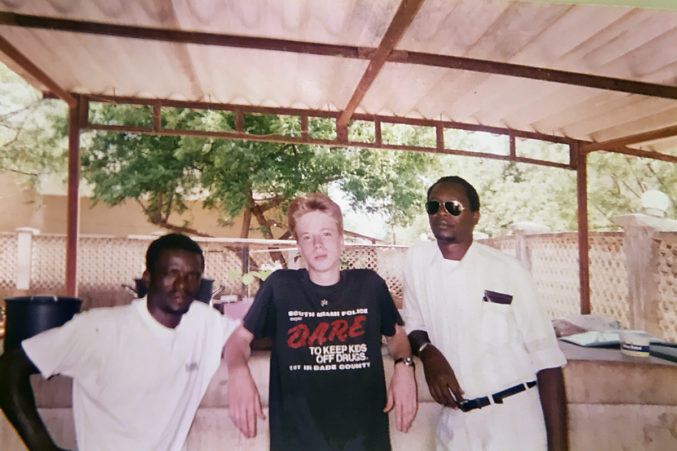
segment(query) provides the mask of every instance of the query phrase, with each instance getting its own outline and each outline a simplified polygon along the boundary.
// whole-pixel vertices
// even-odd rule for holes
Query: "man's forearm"
[[[548,450],[568,450],[567,413],[566,399],[562,371],[560,367],[541,370],[537,373],[539,391],[546,427],[548,439]]]
[[[223,358],[228,368],[229,372],[240,369],[248,368],[248,363],[251,353],[251,347],[250,345],[253,339],[253,335],[241,325],[231,334],[224,347]]]
[[[412,352],[412,353],[420,358],[420,352],[424,346],[431,342],[427,333],[427,332],[420,330],[416,330],[411,332],[408,336]]]
[[[38,413],[30,381],[30,374],[34,371],[34,367],[21,348],[6,352],[0,359],[0,405],[8,420],[14,427],[21,437],[28,448],[32,450],[42,450],[57,449],[44,424]]]
[[[399,325],[396,325],[395,330],[395,334],[391,337],[387,337],[388,349],[389,353],[394,360],[401,358],[407,357],[411,357],[412,354],[408,338],[405,331],[403,327]]]

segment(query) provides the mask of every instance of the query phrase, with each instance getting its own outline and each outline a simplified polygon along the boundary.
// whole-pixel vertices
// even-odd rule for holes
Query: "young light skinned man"
[[[131,304],[109,308],[97,308],[79,314],[66,324],[22,341],[21,346],[4,354],[0,359],[0,405],[30,450],[58,449],[37,412],[29,379],[29,374],[39,372],[45,379],[58,373],[73,378],[73,409],[77,446],[80,450],[182,450],[196,411],[213,375],[220,365],[222,350],[226,340],[237,324],[206,304],[192,301],[199,288],[204,266],[203,251],[191,238],[180,234],[169,234],[157,239],[149,246],[146,256],[146,270],[142,276],[148,287],[147,297],[135,300]]]
[[[426,208],[435,241],[417,243],[408,249],[404,287],[404,317],[412,348],[422,361],[426,380],[432,397],[444,407],[437,429],[436,441],[438,450],[567,450],[566,408],[561,367],[567,362],[558,346],[552,326],[544,311],[529,273],[517,260],[497,250],[473,241],[473,231],[480,218],[478,194],[472,185],[460,177],[441,177],[428,191]]]
[[[372,270],[340,270],[340,259],[344,246],[341,209],[325,195],[314,193],[294,200],[288,211],[289,226],[307,268],[298,270],[278,270],[269,277],[259,291],[240,328],[228,340],[225,353],[229,371],[230,417],[247,438],[257,435],[256,420],[264,417],[259,396],[247,364],[252,339],[262,337],[272,337],[269,400],[271,450],[389,450],[388,412],[393,411],[397,430],[408,431],[417,411],[416,385],[410,347],[399,315],[384,281]],[[394,373],[386,391],[381,348],[381,337],[386,335],[389,351],[395,362]]]

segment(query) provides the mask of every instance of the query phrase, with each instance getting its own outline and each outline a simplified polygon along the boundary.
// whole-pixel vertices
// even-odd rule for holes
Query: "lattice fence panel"
[[[238,244],[211,243],[200,243],[205,256],[205,267],[204,276],[215,280],[215,290],[218,285],[224,284],[225,288],[223,294],[239,294],[241,287],[241,281],[227,278],[229,271],[242,271],[241,253],[242,249],[242,245]]]
[[[146,249],[153,237],[124,238],[93,236],[81,236],[79,241],[78,274],[81,295],[101,296],[102,291],[109,298],[101,299],[101,305],[113,304],[127,301],[118,299],[123,291],[121,283],[133,284],[133,279],[142,275]],[[527,237],[529,265],[542,298],[548,301],[546,309],[552,317],[570,315],[579,313],[577,234],[532,235]],[[615,318],[627,325],[629,309],[622,233],[591,234],[590,245],[591,267],[591,302],[593,312]],[[283,260],[291,269],[304,266],[293,243],[271,245],[259,242],[243,242],[204,240],[197,239],[205,252],[205,276],[227,286],[224,294],[241,294],[241,281],[228,278],[229,271],[242,272],[242,247],[248,246],[248,271],[278,268]],[[33,237],[32,253],[31,294],[62,294],[64,290],[65,260],[65,237],[61,235],[38,234]],[[399,246],[348,245],[342,257],[343,268],[372,268],[385,279],[395,299],[402,295],[402,278],[406,248]],[[662,238],[658,245],[656,281],[660,298],[661,326],[664,330],[664,338],[677,340],[676,275],[677,237],[673,234],[659,234]],[[14,234],[0,234],[0,251],[3,264],[0,288],[13,287],[16,268],[16,243]],[[510,254],[515,254],[517,248],[515,236],[481,241]],[[250,294],[254,295],[260,283],[256,280],[249,288]]]
[[[391,293],[397,304],[400,304],[403,292],[403,274],[407,247],[403,246],[377,246],[355,245],[347,245],[341,257],[341,267],[347,269],[360,268],[371,269],[378,273],[385,281]],[[301,260],[299,266],[305,266]]]
[[[512,236],[496,238],[487,238],[479,240],[478,241],[484,244],[495,248],[511,256],[516,257],[516,253],[517,243],[516,237]]]
[[[33,294],[59,295],[65,293],[65,255],[66,251],[65,238],[63,235],[40,234],[33,236],[32,249],[30,286]]]
[[[659,323],[664,339],[677,342],[677,235],[673,234],[661,233],[657,235],[657,260],[656,277],[658,301],[658,308],[660,316]]]
[[[16,279],[17,257],[17,234],[13,232],[8,233],[0,233],[0,289],[7,290],[15,288]]]
[[[348,246],[342,255],[341,259],[342,267],[347,268],[363,268],[375,270],[377,265],[377,257],[373,248],[366,246]]]
[[[134,279],[141,277],[145,268],[145,253],[151,240],[135,239],[129,239],[118,237],[94,236],[82,236],[79,242],[78,249],[78,268],[79,288],[85,290],[120,287],[124,284],[134,285]]]
[[[627,327],[629,323],[629,300],[626,261],[623,245],[623,232],[606,232],[591,234],[589,238],[590,282],[590,294],[591,312],[599,314],[616,319],[623,325]]]
[[[375,249],[377,265],[375,270],[386,282],[393,298],[399,303],[403,296],[403,287],[404,269],[406,262],[406,247],[380,247]]]
[[[575,235],[561,234],[547,234],[545,235],[530,235],[526,237],[531,271],[541,299],[548,314],[552,318],[574,315],[580,312],[578,254],[578,247]]]

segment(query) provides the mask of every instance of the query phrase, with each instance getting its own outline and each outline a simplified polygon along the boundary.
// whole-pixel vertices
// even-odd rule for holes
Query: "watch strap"
[[[401,362],[408,366],[414,367],[415,365],[414,361],[413,361],[412,357],[401,357],[394,360],[394,364],[396,365]]]

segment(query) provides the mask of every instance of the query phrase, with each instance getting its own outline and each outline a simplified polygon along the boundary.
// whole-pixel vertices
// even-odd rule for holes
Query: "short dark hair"
[[[434,187],[441,184],[457,184],[461,185],[464,189],[469,202],[469,206],[471,211],[479,211],[480,207],[480,203],[479,196],[475,188],[467,181],[461,177],[457,176],[444,176],[439,179],[429,187],[427,194],[427,198],[430,199],[430,194]]]
[[[204,257],[203,252],[199,245],[189,237],[183,234],[177,233],[170,233],[172,234],[167,234],[153,241],[149,246],[146,255],[146,269],[151,273],[154,271],[156,263],[162,251],[174,249],[179,249],[198,254],[201,258],[202,266],[202,270],[204,270]]]

